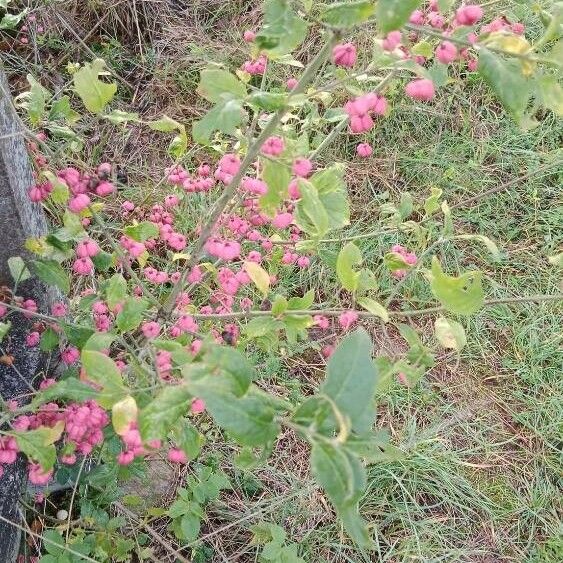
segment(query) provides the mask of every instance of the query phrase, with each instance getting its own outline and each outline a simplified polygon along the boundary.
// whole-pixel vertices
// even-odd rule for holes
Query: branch
[[[491,306],[502,304],[535,303],[555,301],[563,301],[563,294],[553,294],[549,295],[535,295],[503,298],[484,300],[483,306]],[[229,313],[195,314],[190,315],[195,319],[202,320],[220,320],[245,319],[259,317],[267,317],[276,316],[270,311],[253,310],[247,311]],[[448,311],[445,306],[436,306],[417,310],[395,311],[389,311],[389,316],[396,318],[410,318]],[[291,315],[301,316],[312,315],[322,315],[332,317],[338,316],[343,313],[351,309],[317,309],[315,310],[289,310],[278,316]],[[356,311],[360,318],[379,318],[378,315],[365,311]]]

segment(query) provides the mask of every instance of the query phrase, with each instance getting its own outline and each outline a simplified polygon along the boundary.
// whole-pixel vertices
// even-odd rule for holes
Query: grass
[[[243,492],[227,494],[213,507],[198,552],[207,561],[256,561],[256,549],[250,545],[249,525],[263,519],[282,525],[308,562],[504,562],[553,563],[563,560],[561,513],[561,440],[563,425],[561,307],[551,303],[490,307],[464,322],[469,341],[459,358],[445,354],[419,385],[411,389],[396,384],[380,397],[378,425],[389,428],[394,442],[406,452],[404,459],[372,466],[361,510],[373,531],[377,546],[376,555],[358,552],[345,538],[329,506],[308,475],[303,447],[289,434],[282,436],[269,464],[251,475],[228,468]],[[367,233],[379,227],[376,218],[380,205],[409,190],[417,201],[423,201],[432,187],[440,187],[451,206],[550,162],[563,137],[563,123],[548,113],[536,129],[523,133],[504,115],[487,91],[470,77],[467,89],[454,84],[430,108],[416,108],[400,103],[366,140],[378,148],[374,159],[359,163],[354,155],[356,140],[344,135],[320,157],[324,163],[346,160],[355,220],[349,234]],[[243,57],[239,32],[257,21],[251,2],[194,1],[186,12],[165,9],[159,16],[162,26],[146,26],[139,40],[131,10],[123,14],[116,2],[88,46],[108,60],[115,72],[131,83],[139,73],[143,85],[136,99],[123,99],[151,117],[163,111],[186,121],[198,115],[201,106],[194,94],[199,69],[206,60],[238,65]],[[562,249],[560,187],[563,173],[561,165],[454,211],[454,221],[460,232],[485,234],[499,244],[504,260],[495,264],[484,248],[468,242],[440,248],[452,268],[480,268],[486,273],[486,291],[489,298],[560,291],[560,275],[546,258]],[[151,197],[154,184],[161,176],[164,146],[160,137],[134,133],[132,139],[103,136],[101,145],[86,148],[94,161],[100,152],[113,158],[130,172],[131,181],[123,197]],[[255,354],[263,385],[293,400],[310,393],[322,376],[323,361],[318,353],[296,354],[291,349],[286,357],[276,358]],[[326,245],[311,268],[283,277],[283,289],[294,293],[313,286],[320,301],[332,302],[339,287],[332,268],[339,245]],[[59,51],[72,61],[89,55],[65,41],[69,31],[55,27],[45,57],[35,61],[13,52],[7,59],[8,71],[17,74],[30,67],[46,77],[53,52]],[[415,246],[415,240],[391,235],[358,241],[369,267],[380,268],[382,255],[395,241]],[[431,298],[425,281],[417,277],[404,285],[402,299],[418,307]],[[204,196],[193,203],[193,216],[209,205]],[[431,341],[431,325],[423,320],[417,325]],[[383,276],[380,289],[384,295],[394,282]],[[198,149],[189,158],[204,161],[206,154]],[[224,465],[221,447],[212,458]],[[529,16],[523,7],[510,3],[510,8]],[[185,227],[192,228],[195,220],[188,215]],[[84,10],[84,27],[93,15]],[[387,347],[377,325],[372,328]]]

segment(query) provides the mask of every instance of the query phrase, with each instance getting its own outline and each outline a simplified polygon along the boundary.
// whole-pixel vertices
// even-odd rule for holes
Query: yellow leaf
[[[136,401],[132,396],[128,395],[123,399],[112,406],[112,424],[116,433],[121,436],[125,434],[130,429],[131,423],[137,421],[138,411]]]
[[[268,294],[270,283],[270,277],[267,271],[265,270],[257,263],[248,261],[249,262],[245,262],[244,267],[249,276],[260,292],[265,296]]]

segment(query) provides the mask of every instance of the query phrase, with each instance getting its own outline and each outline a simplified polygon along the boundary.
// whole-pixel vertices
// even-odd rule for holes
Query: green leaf
[[[427,58],[431,58],[433,54],[434,50],[432,44],[427,41],[420,41],[414,45],[411,49],[412,54],[423,56]]]
[[[202,446],[205,441],[204,437],[190,422],[182,418],[173,430],[173,435],[174,441],[185,453],[189,460],[195,460],[199,454]]]
[[[246,95],[246,86],[236,76],[229,72],[218,68],[208,68],[201,71],[200,78],[200,82],[197,89],[198,94],[213,103],[219,103],[225,99],[225,94],[230,98],[243,99]]]
[[[556,254],[548,257],[548,259],[549,263],[557,267],[562,267],[563,269],[563,252]]]
[[[82,349],[85,344],[95,331],[91,328],[87,327],[83,327],[76,325],[70,325],[62,322],[61,326],[70,344],[77,347],[78,349]]]
[[[7,322],[0,322],[0,343],[1,343],[6,335],[9,331],[11,327],[11,322],[9,321]]]
[[[454,3],[455,0],[438,0],[438,7],[440,12],[445,13],[449,12],[449,11]]]
[[[289,97],[286,93],[272,92],[257,91],[252,93],[249,99],[249,103],[252,105],[270,112],[279,110],[285,106]]]
[[[396,30],[403,26],[408,20],[412,12],[420,6],[422,0],[378,0],[376,10],[376,17],[380,31],[385,34],[391,31]]]
[[[349,418],[353,430],[364,433],[370,429],[374,419],[374,395],[378,377],[377,370],[371,358],[373,345],[370,337],[364,329],[360,328],[345,337],[337,347],[328,362],[326,379],[322,385],[320,391],[331,398],[343,415]]]
[[[444,273],[437,257],[433,257],[432,268],[430,275],[431,287],[433,293],[447,310],[458,314],[469,315],[476,312],[483,306],[484,298],[482,286],[482,272],[476,271],[465,272],[460,277],[451,277]]]
[[[291,177],[289,169],[284,163],[277,160],[267,159],[263,159],[261,163],[262,165],[262,180],[268,185],[268,192],[259,198],[259,204],[261,209],[269,215],[273,215],[283,200],[287,198],[287,190]]]
[[[0,30],[8,30],[15,29],[17,26],[27,14],[28,10],[26,9],[16,14],[12,14],[6,13],[0,21]]]
[[[91,386],[73,377],[61,380],[41,391],[36,394],[30,405],[33,410],[42,404],[55,400],[62,399],[77,401],[84,401],[97,396],[98,392]]]
[[[143,298],[136,298],[127,298],[125,301],[122,309],[117,316],[116,321],[116,325],[119,331],[126,332],[134,330],[139,326],[143,319],[143,313],[149,308],[149,302]]]
[[[31,459],[40,464],[43,470],[48,470],[52,468],[56,460],[56,451],[53,444],[60,438],[64,428],[64,423],[60,421],[53,427],[40,427],[34,430],[31,430],[14,433],[19,449]]]
[[[201,523],[200,519],[196,514],[190,513],[182,516],[180,523],[180,527],[183,535],[183,540],[189,542],[196,540],[199,534]]]
[[[258,289],[262,293],[265,298],[269,292],[270,280],[270,276],[266,270],[256,263],[251,261],[244,262],[244,269]]]
[[[184,126],[177,121],[167,115],[163,115],[162,118],[155,120],[147,122],[148,127],[153,130],[161,132],[172,132],[180,129]]]
[[[336,265],[336,271],[343,288],[351,292],[355,292],[358,288],[360,273],[353,268],[362,264],[362,254],[359,248],[352,242],[348,242],[339,252]]]
[[[189,382],[189,387],[191,392],[205,401],[207,411],[211,414],[217,424],[242,445],[255,446],[264,446],[272,442],[277,436],[279,429],[279,424],[274,421],[275,412],[269,405],[266,398],[256,393],[249,394],[239,397],[230,392],[227,384],[223,385],[213,377],[207,377],[202,380]]]
[[[311,468],[316,479],[323,488],[336,510],[346,530],[354,542],[359,546],[369,549],[373,548],[373,543],[369,535],[366,524],[359,514],[358,504],[367,484],[365,469],[357,457],[342,446],[329,443],[313,443],[311,458]]]
[[[107,120],[116,125],[129,123],[127,122],[131,121],[136,123],[140,121],[139,114],[137,113],[127,112],[120,110],[114,110],[107,114],[103,115],[103,118]]]
[[[205,353],[204,360],[207,370],[214,377],[229,378],[232,383],[228,389],[237,396],[241,396],[246,393],[251,383],[256,377],[255,369],[248,359],[245,354],[235,348],[215,345]]]
[[[431,195],[425,200],[424,205],[424,210],[426,215],[430,216],[440,208],[439,200],[442,195],[443,191],[442,189],[433,187],[431,190]]]
[[[74,124],[80,118],[80,114],[72,109],[69,97],[65,95],[61,97],[53,102],[49,111],[49,121],[65,121],[70,124]]]
[[[65,551],[65,542],[62,536],[59,532],[55,530],[50,529],[44,531],[42,535],[42,539],[44,543],[44,547],[48,554],[55,556],[62,555]],[[56,560],[58,563],[59,559]]]
[[[56,176],[53,172],[47,170],[43,172],[43,174],[53,187],[50,197],[54,203],[62,204],[66,204],[69,198],[70,193],[67,184]]]
[[[8,258],[7,262],[10,273],[15,283],[19,283],[24,281],[30,278],[31,274],[22,258],[18,256]]]
[[[341,228],[349,224],[350,218],[349,203],[346,190],[346,185],[344,179],[344,168],[340,165],[335,165],[317,172],[310,178],[310,182],[316,187],[319,197],[328,216],[328,229],[332,230]]]
[[[271,310],[273,315],[276,316],[282,315],[286,311],[288,307],[288,302],[285,296],[277,295],[272,304]]]
[[[542,76],[536,83],[538,90],[539,97],[543,106],[552,111],[559,117],[563,117],[563,88],[555,76]]]
[[[500,56],[493,53],[485,48],[481,48],[479,56],[478,71],[499,99],[506,110],[518,123],[527,107],[530,96],[530,82],[522,73],[522,69],[520,64],[517,60],[511,59],[504,59]]]
[[[255,41],[257,46],[262,50],[267,51],[270,56],[279,56],[284,55],[292,51],[301,44],[305,37],[307,29],[307,23],[294,12],[287,0],[266,0],[264,3],[264,23],[262,28],[258,33]]]
[[[53,329],[49,327],[42,333],[40,341],[40,347],[41,351],[46,352],[50,352],[56,348],[59,342],[59,337],[57,333]]]
[[[51,98],[50,92],[45,88],[30,74],[27,75],[27,80],[31,87],[27,100],[27,111],[32,125],[38,125],[41,121],[45,113],[46,105],[47,100]]]
[[[237,128],[243,121],[243,114],[241,101],[237,99],[229,99],[216,105],[200,120],[194,122],[192,131],[192,135],[195,142],[202,144],[207,144],[211,136],[216,130],[231,135],[235,133]]]
[[[314,302],[315,294],[314,289],[309,289],[303,297],[291,297],[288,302],[288,310],[305,310],[310,308]]]
[[[445,317],[440,316],[435,321],[435,331],[436,337],[442,346],[460,351],[465,346],[467,342],[465,331],[462,325],[455,321],[446,319]]]
[[[82,350],[81,357],[82,365],[86,373],[87,378],[98,385],[102,387],[102,391],[98,399],[98,401],[103,408],[110,408],[114,404],[127,395],[127,390],[123,383],[121,374],[117,366],[113,360],[100,352],[89,350]]]
[[[150,403],[140,411],[138,419],[139,430],[143,440],[163,439],[180,418],[186,415],[190,408],[193,395],[185,384],[173,385],[164,387]]]
[[[91,63],[85,63],[73,76],[74,87],[76,92],[88,110],[93,113],[101,113],[107,105],[113,98],[117,90],[117,83],[105,83],[99,79],[99,74],[106,74],[106,63],[101,59],[96,59]]]
[[[47,284],[58,287],[63,293],[67,294],[70,290],[70,279],[68,274],[59,263],[53,260],[32,260],[32,270],[36,276]]]
[[[357,299],[358,304],[360,305],[368,311],[382,319],[385,322],[389,322],[389,314],[387,310],[380,304],[376,301],[370,298],[366,297],[362,297]]]
[[[374,14],[375,10],[375,4],[373,1],[363,0],[362,1],[344,2],[340,2],[330,5],[323,9],[320,17],[321,21],[328,24],[333,27],[340,28],[347,28],[355,26],[364,22]]]
[[[100,352],[105,349],[109,349],[113,342],[117,337],[116,335],[108,332],[95,332],[90,336],[84,344],[83,347],[84,350],[88,350]]]
[[[124,302],[127,296],[127,283],[125,279],[121,274],[117,273],[112,276],[107,282],[104,289],[107,305],[112,311],[115,307],[115,306]]]
[[[249,321],[244,328],[244,333],[250,338],[258,338],[278,331],[283,326],[280,321],[271,317],[256,317]]]
[[[159,230],[157,226],[153,223],[149,221],[144,221],[137,224],[124,227],[123,231],[125,235],[129,237],[138,242],[144,242],[149,239],[156,238],[159,234]]]
[[[301,196],[296,205],[295,216],[296,224],[305,232],[317,238],[321,238],[329,229],[329,219],[328,214],[320,198],[316,186],[311,182],[301,178],[298,180]]]

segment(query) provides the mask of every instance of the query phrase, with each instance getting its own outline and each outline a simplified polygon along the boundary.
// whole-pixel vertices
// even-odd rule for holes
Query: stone
[[[34,180],[21,125],[13,108],[8,85],[3,71],[0,67],[0,286],[13,284],[6,260],[13,256],[28,257],[24,247],[26,239],[43,235],[47,232],[47,224],[40,205],[32,203],[28,197],[28,191]],[[41,354],[37,348],[29,349],[25,344],[25,337],[34,321],[18,314],[10,314],[12,327],[0,346],[15,359],[12,366],[0,364],[0,395],[4,401],[30,394],[32,380],[41,366]],[[27,479],[25,458],[20,455],[16,463],[4,466],[4,473],[0,480],[0,513],[3,518],[0,522],[0,562],[13,563],[17,558],[21,535],[19,528],[8,523],[4,519],[18,523],[21,519],[19,500]],[[18,288],[18,295],[36,300],[41,310],[47,310],[54,296],[42,283],[33,278],[25,281]]]

